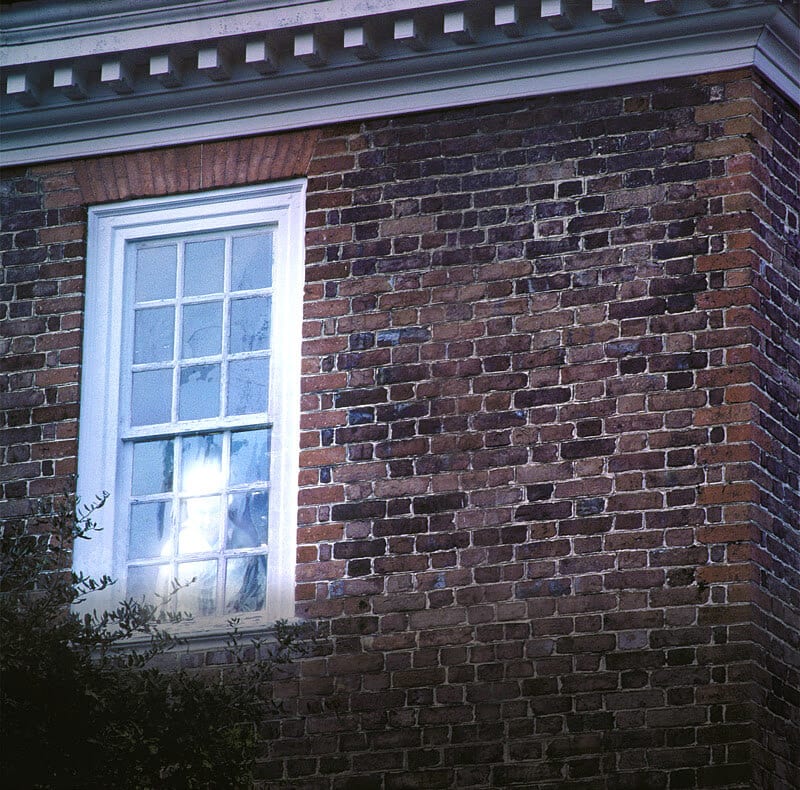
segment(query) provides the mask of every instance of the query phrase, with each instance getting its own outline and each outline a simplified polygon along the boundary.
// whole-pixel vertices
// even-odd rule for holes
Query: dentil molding
[[[135,0],[78,1],[62,4],[31,0],[8,6],[2,17],[0,109],[3,117],[1,164],[13,165],[204,141],[497,100],[609,86],[752,66],[794,102],[800,104],[800,32],[797,1],[759,0]]]

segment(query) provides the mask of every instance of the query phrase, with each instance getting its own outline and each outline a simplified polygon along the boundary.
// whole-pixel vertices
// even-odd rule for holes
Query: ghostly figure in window
[[[178,609],[199,616],[210,615],[216,611],[217,587],[224,477],[221,466],[221,433],[183,437],[182,445],[180,480],[181,498],[177,522],[177,546],[170,540],[163,547],[163,556],[177,556],[177,581],[186,586],[179,591],[177,598]]]

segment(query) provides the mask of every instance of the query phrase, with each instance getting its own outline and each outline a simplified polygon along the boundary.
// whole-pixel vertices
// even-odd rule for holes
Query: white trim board
[[[518,36],[509,36],[486,15],[495,5],[481,0],[468,6],[485,12],[471,28],[473,43],[457,44],[443,33],[440,4],[432,0],[415,17],[426,49],[419,51],[393,38],[384,12],[375,16],[374,58],[362,59],[343,47],[342,22],[320,23],[314,30],[325,65],[310,68],[291,48],[292,31],[277,31],[271,45],[275,60],[263,74],[246,61],[245,46],[253,38],[237,34],[222,41],[210,41],[224,62],[219,69],[199,69],[197,52],[174,57],[182,66],[178,81],[165,84],[144,72],[150,49],[120,54],[121,79],[104,84],[91,69],[91,61],[73,60],[74,82],[58,91],[47,87],[47,70],[54,64],[35,63],[14,74],[3,96],[5,125],[0,162],[10,165],[89,156],[311,127],[326,124],[577,90],[592,89],[752,66],[794,102],[800,104],[800,65],[796,46],[800,32],[791,8],[765,1],[732,0],[725,7],[712,7],[703,0],[685,0],[673,16],[660,16],[648,4],[627,6],[624,21],[613,25],[589,10],[575,13],[572,28],[555,30],[541,18],[521,17]],[[288,3],[295,12],[336,8],[336,3]],[[122,32],[118,43],[130,43]],[[194,51],[206,45],[195,41]]]

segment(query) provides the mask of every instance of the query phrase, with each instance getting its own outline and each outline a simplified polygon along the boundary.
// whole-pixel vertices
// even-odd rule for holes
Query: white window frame
[[[77,540],[73,553],[73,568],[97,577],[105,573],[118,580],[109,590],[87,596],[85,609],[113,609],[126,594],[127,491],[122,491],[122,413],[121,394],[130,390],[121,379],[124,363],[125,260],[129,245],[138,241],[220,231],[237,231],[267,225],[273,226],[274,263],[273,268],[272,326],[280,331],[271,347],[270,400],[273,405],[269,552],[267,562],[267,603],[264,612],[237,614],[242,628],[265,626],[279,618],[294,617],[294,598],[298,487],[302,317],[304,273],[305,179],[125,202],[89,207],[85,305],[78,454],[78,494],[85,505],[103,491],[110,493],[108,502],[93,515],[100,529],[90,540]],[[230,614],[194,620],[186,629],[193,632],[214,633],[226,627]]]

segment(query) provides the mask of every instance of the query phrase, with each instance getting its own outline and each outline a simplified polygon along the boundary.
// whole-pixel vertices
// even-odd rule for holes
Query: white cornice
[[[133,11],[83,18],[83,4],[75,4],[71,18],[35,14],[25,4],[5,17],[2,164],[20,164],[286,130],[356,119],[659,79],[751,66],[800,105],[797,6],[762,0],[613,0],[592,0],[594,8],[575,0],[550,0],[546,3],[496,0],[205,0],[189,3],[142,0]],[[107,0],[106,10],[130,5]]]
[[[127,0],[123,3],[105,1],[100,7],[95,0],[88,9],[72,6],[73,18],[40,19],[41,15],[33,15],[30,22],[19,21],[15,26],[13,18],[5,23],[0,54],[0,67],[11,66],[52,59],[54,47],[65,46],[72,57],[112,54],[118,51],[163,47],[252,34],[259,31],[272,32],[394,14],[419,12],[454,4],[454,0],[277,0],[197,0],[193,2],[148,4],[143,7]],[[90,10],[87,15],[74,16],[75,10]],[[62,13],[71,12],[68,5]]]

